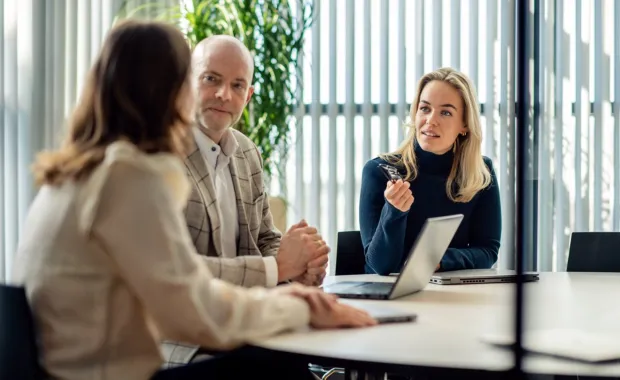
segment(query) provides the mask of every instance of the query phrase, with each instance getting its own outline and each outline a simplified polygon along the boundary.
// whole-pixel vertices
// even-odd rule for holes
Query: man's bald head
[[[248,82],[252,80],[254,68],[254,63],[252,55],[248,48],[243,43],[233,36],[227,35],[214,35],[204,39],[197,44],[194,49],[192,55],[192,68],[194,72],[198,72],[202,70],[202,65],[206,57],[210,56],[212,54],[216,55],[225,54],[234,59],[242,60],[249,70],[249,75]]]
[[[252,80],[254,68],[252,55],[247,48],[240,41],[233,37],[225,35],[216,35],[201,41],[195,48],[192,54],[192,73],[194,78],[198,96],[197,121],[202,130],[217,143],[228,128],[238,122],[253,93]]]

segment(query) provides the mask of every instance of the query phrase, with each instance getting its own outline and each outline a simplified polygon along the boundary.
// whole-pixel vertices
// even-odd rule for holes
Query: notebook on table
[[[594,363],[614,361],[620,360],[620,343],[614,337],[607,334],[597,333],[579,329],[539,329],[541,330],[527,331],[523,333],[523,348],[530,352],[580,361]],[[509,348],[515,344],[514,334],[486,334],[481,337],[482,341],[493,345],[502,346]]]

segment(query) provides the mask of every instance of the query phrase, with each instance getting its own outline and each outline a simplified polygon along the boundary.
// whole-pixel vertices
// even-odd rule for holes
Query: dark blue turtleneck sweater
[[[401,212],[385,200],[384,195],[387,181],[377,165],[386,162],[379,158],[368,161],[363,170],[359,212],[361,236],[366,258],[366,272],[384,275],[394,272],[399,272],[413,243],[427,218],[455,214],[463,214],[464,218],[440,264],[440,270],[445,271],[464,269],[489,268],[496,262],[500,245],[501,225],[501,212],[498,186],[491,160],[486,157],[482,158],[492,174],[492,183],[485,189],[481,191],[468,203],[456,203],[450,200],[446,194],[445,185],[452,165],[453,155],[451,151],[442,155],[437,155],[427,152],[416,146],[416,156],[418,164],[418,177],[411,182],[410,188],[414,196],[414,202],[408,212]]]

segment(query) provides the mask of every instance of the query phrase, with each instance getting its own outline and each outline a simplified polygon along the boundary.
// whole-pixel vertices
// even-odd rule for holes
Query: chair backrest
[[[360,232],[358,231],[344,231],[342,232],[338,232],[337,241],[336,262],[335,275],[344,275],[365,274],[365,257]]]
[[[569,251],[569,256],[567,266],[567,271],[578,272],[620,272],[620,232],[576,232],[571,235]]]
[[[24,288],[0,284],[0,379],[44,379],[44,372],[40,366],[33,317],[26,296]]]

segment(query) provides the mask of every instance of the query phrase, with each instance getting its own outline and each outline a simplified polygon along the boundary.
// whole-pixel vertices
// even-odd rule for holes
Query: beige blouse
[[[274,296],[261,288],[243,289],[215,279],[195,251],[182,213],[190,190],[180,160],[168,154],[146,155],[128,142],[118,142],[108,146],[105,159],[86,181],[78,183],[68,182],[59,187],[44,186],[34,200],[25,224],[14,267],[14,283],[25,285],[41,336],[43,365],[53,377],[65,379],[147,379],[161,366],[158,344],[164,338],[214,348],[227,348],[309,323],[309,309],[304,301],[287,296]]]

